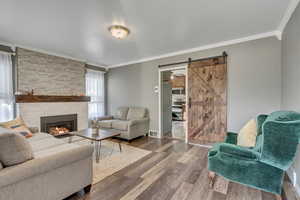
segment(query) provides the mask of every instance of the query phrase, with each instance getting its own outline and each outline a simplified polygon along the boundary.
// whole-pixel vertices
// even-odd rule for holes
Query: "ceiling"
[[[286,12],[291,0],[186,0],[92,0],[28,0],[24,1],[16,0],[0,0],[0,41],[10,44],[74,58],[85,61],[89,63],[108,66],[134,62],[162,55],[190,49],[225,41],[232,40],[268,32],[276,31]],[[131,30],[129,37],[123,40],[114,39],[107,30],[111,24],[123,24]]]

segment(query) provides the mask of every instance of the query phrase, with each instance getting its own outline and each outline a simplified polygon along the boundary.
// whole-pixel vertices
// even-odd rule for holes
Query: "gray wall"
[[[228,63],[228,130],[233,131],[238,131],[245,122],[260,113],[268,113],[280,109],[281,99],[281,42],[274,37],[218,48],[157,60],[111,69],[108,74],[108,103],[107,105],[108,113],[114,113],[117,107],[126,105],[147,107],[150,112],[151,122],[150,129],[158,131],[158,94],[154,92],[154,87],[158,85],[158,65],[186,60],[190,57],[194,59],[218,55],[225,51],[229,54]]]
[[[287,110],[292,110],[300,112],[300,51],[300,5],[299,5],[289,22],[283,34],[282,49],[282,94],[282,109]],[[299,153],[293,167],[288,171],[292,181],[296,179],[296,188],[299,193],[300,191],[300,156]],[[295,172],[296,174],[292,173]]]

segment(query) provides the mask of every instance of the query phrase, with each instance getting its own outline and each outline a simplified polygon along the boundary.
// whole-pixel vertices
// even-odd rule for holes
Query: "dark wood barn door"
[[[208,145],[214,143],[223,141],[227,131],[227,59],[225,55],[220,57],[192,62],[191,61],[188,67],[188,95],[189,99],[188,112],[188,139],[190,143]]]

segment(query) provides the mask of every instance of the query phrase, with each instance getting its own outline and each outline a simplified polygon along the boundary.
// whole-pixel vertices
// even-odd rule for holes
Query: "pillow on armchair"
[[[245,147],[254,147],[256,143],[257,129],[257,127],[256,120],[252,119],[250,121],[246,123],[246,124],[240,131],[238,135],[237,141],[237,145]]]

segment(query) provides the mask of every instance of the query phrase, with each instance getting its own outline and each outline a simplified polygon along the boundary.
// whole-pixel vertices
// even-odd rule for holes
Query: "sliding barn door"
[[[188,95],[189,99],[188,106],[188,138],[190,143],[208,145],[214,143],[223,141],[227,131],[227,60],[225,56],[192,62],[191,61],[188,67]]]

